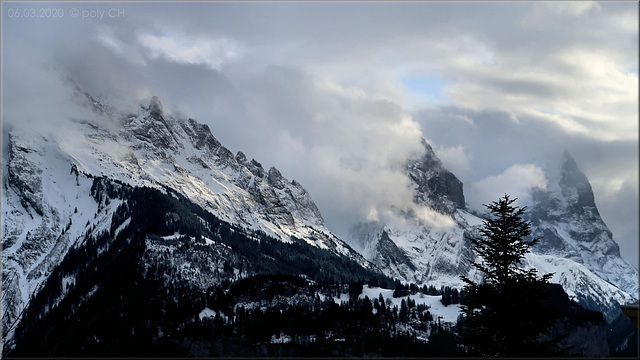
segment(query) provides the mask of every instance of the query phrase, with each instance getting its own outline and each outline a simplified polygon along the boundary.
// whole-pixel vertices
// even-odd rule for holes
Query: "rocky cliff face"
[[[465,202],[462,182],[453,174],[445,168],[428,143],[422,138],[422,144],[425,150],[423,155],[408,161],[405,168],[407,175],[411,180],[415,187],[414,201],[418,204],[428,205],[440,212],[451,214],[457,209],[465,209]]]

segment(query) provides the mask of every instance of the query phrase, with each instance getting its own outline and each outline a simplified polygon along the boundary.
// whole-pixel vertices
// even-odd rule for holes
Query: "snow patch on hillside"
[[[446,306],[441,303],[441,296],[435,295],[427,295],[420,293],[404,297],[394,298],[393,295],[394,290],[375,287],[371,287],[367,285],[363,287],[363,292],[358,296],[361,298],[369,297],[372,302],[374,298],[379,298],[380,294],[384,298],[385,302],[390,299],[392,306],[396,306],[400,309],[402,301],[405,300],[411,299],[415,301],[416,305],[422,304],[428,307],[435,320],[439,319],[443,322],[453,324],[455,324],[460,314],[460,305],[454,304]]]

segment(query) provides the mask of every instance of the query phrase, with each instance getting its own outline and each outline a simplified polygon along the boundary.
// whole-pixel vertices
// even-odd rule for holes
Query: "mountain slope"
[[[176,119],[163,112],[161,102],[154,96],[148,108],[141,107],[137,114],[127,114],[121,117],[105,113],[114,118],[119,128],[114,130],[95,122],[87,122],[82,134],[84,139],[91,139],[87,147],[84,142],[63,149],[72,162],[76,163],[81,171],[92,174],[103,174],[130,184],[157,187],[161,184],[176,189],[206,209],[233,223],[250,228],[262,230],[285,241],[294,236],[311,241],[317,246],[345,254],[351,252],[326,227],[319,211],[304,188],[295,181],[288,182],[275,167],[267,171],[255,160],[248,160],[241,151],[235,156],[212,135],[208,126],[191,119]]]
[[[120,201],[107,202],[103,199],[95,199],[91,194],[92,181],[87,177],[79,173],[58,150],[57,144],[47,138],[32,136],[20,131],[13,131],[9,136],[7,168],[5,167],[2,191],[3,231],[2,241],[3,303],[3,332],[14,324],[20,313],[39,286],[75,242],[85,234],[97,233],[106,229],[110,226],[112,215]]]
[[[185,355],[189,345],[177,341],[177,333],[187,328],[192,330],[181,336],[188,341],[207,336],[206,319],[212,308],[221,313],[220,303],[245,283],[256,282],[266,290],[262,292],[252,291],[243,296],[244,301],[268,300],[290,287],[299,287],[304,293],[273,298],[283,303],[276,308],[282,310],[297,306],[298,302],[315,304],[320,301],[308,288],[318,283],[346,283],[368,278],[388,284],[391,280],[376,272],[365,269],[350,258],[321,249],[298,239],[286,243],[258,231],[244,229],[221,220],[171,189],[134,188],[103,177],[92,179],[92,197],[121,203],[113,214],[110,228],[97,234],[88,234],[69,250],[34,297],[15,332],[15,343],[9,345],[11,356],[154,356]],[[232,315],[237,304],[225,304],[224,312]],[[223,324],[234,322],[220,319]],[[236,336],[235,343],[243,340]]]
[[[217,141],[207,126],[192,119],[176,119],[165,113],[159,100],[153,96],[148,107],[142,105],[136,114],[121,112],[78,90],[79,103],[93,111],[93,117],[64,121],[54,130],[16,128],[10,132],[3,159],[2,214],[4,227],[2,236],[3,290],[3,329],[12,329],[22,310],[71,247],[87,236],[94,236],[111,227],[112,217],[122,200],[94,197],[93,178],[103,176],[124,185],[143,186],[159,189],[173,189],[222,220],[244,229],[259,231],[287,243],[301,241],[340,256],[346,256],[366,268],[374,269],[373,265],[328,230],[318,209],[308,193],[298,182],[286,180],[276,168],[266,170],[255,160],[248,160],[242,152],[234,155]]]

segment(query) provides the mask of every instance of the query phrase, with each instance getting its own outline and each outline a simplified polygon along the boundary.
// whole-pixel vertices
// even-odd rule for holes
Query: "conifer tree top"
[[[514,276],[522,273],[520,266],[525,255],[540,239],[536,238],[530,241],[523,240],[531,234],[530,223],[523,219],[526,207],[520,208],[513,205],[517,198],[511,199],[508,194],[486,206],[491,212],[493,216],[483,221],[483,226],[480,232],[483,237],[471,239],[475,252],[484,261],[472,264],[485,275],[485,282],[492,283],[504,283]]]
[[[543,305],[543,300],[548,297],[547,285],[549,279],[553,274],[538,275],[535,269],[526,270],[522,268],[522,260],[539,238],[528,241],[523,240],[531,234],[530,223],[523,219],[525,209],[512,205],[516,200],[506,195],[486,206],[491,212],[491,216],[485,220],[479,237],[470,239],[481,261],[472,263],[485,277],[478,284],[463,276],[466,303],[461,307],[465,317],[459,325],[458,332],[462,343],[472,355],[489,356],[544,356],[561,354],[563,348],[561,344],[562,337],[557,337],[551,340],[543,340],[543,336],[554,328],[559,315]]]

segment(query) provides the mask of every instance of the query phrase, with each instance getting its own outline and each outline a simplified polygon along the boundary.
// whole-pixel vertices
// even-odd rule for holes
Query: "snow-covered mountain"
[[[463,185],[455,176],[444,167],[428,143],[423,140],[424,153],[408,160],[405,169],[414,190],[413,206],[408,209],[393,209],[396,215],[388,220],[355,224],[346,240],[356,248],[361,249],[364,256],[380,267],[390,276],[419,284],[428,284],[461,287],[460,275],[473,271],[468,259],[474,258],[468,238],[474,227],[482,222],[464,209]]]
[[[533,204],[529,210],[529,216],[533,226],[533,236],[544,238],[534,250],[538,253],[569,259],[581,264],[604,280],[637,297],[638,291],[638,272],[620,256],[619,245],[613,240],[613,235],[604,222],[598,211],[591,186],[587,178],[579,169],[575,161],[568,152],[564,152],[561,166],[548,172],[549,184],[546,190],[536,188],[532,190]]]
[[[407,162],[404,169],[414,192],[413,205],[403,209],[390,209],[393,214],[380,221],[356,224],[346,242],[339,239],[325,226],[322,216],[307,191],[297,182],[287,180],[275,167],[265,170],[260,163],[239,152],[234,155],[213,136],[208,126],[191,119],[176,118],[165,112],[157,96],[133,112],[123,112],[78,90],[77,99],[92,115],[60,122],[57,128],[26,128],[17,126],[9,132],[3,150],[2,220],[2,281],[3,335],[11,336],[23,311],[53,273],[59,278],[59,293],[50,300],[57,303],[73,285],[80,270],[67,271],[58,267],[68,254],[90,247],[99,248],[93,258],[99,259],[109,246],[96,240],[106,233],[112,242],[121,234],[143,229],[132,225],[132,214],[142,207],[126,197],[145,187],[159,190],[169,198],[182,196],[201,208],[201,213],[168,211],[155,220],[168,224],[199,223],[209,227],[210,238],[195,239],[197,234],[144,234],[143,269],[147,274],[161,274],[165,270],[172,286],[178,280],[202,290],[223,281],[252,275],[254,255],[263,249],[255,245],[244,254],[228,246],[235,231],[246,240],[265,241],[264,250],[279,252],[283,243],[305,244],[293,258],[302,262],[316,256],[314,265],[300,263],[293,266],[328,273],[325,258],[330,253],[334,273],[354,268],[381,271],[392,277],[422,285],[461,287],[460,275],[477,276],[470,264],[475,258],[468,238],[477,235],[483,220],[466,208],[462,182],[446,169],[427,142],[423,141],[424,151]],[[534,225],[534,235],[543,237],[541,244],[526,259],[526,264],[544,272],[554,272],[553,282],[561,284],[569,295],[588,308],[601,310],[610,321],[620,312],[616,305],[637,300],[638,272],[620,257],[618,247],[598,213],[589,183],[570,156],[566,155],[559,170],[548,175],[550,183],[546,190],[536,190],[528,213]],[[259,266],[287,258],[287,254],[262,254]],[[96,290],[91,287],[91,294],[75,294],[81,299],[89,298]],[[345,258],[357,264],[352,266],[340,262]],[[212,223],[227,223],[212,230]],[[49,309],[47,300],[39,307]]]
[[[533,189],[533,204],[528,207],[527,217],[532,221],[533,236],[542,236],[541,242],[527,258],[525,265],[534,267],[543,273],[554,272],[553,282],[561,284],[569,295],[576,299],[585,307],[602,311],[610,321],[620,313],[618,305],[638,300],[638,271],[620,256],[618,246],[598,213],[591,186],[570,155],[566,153],[559,169],[548,170],[549,185],[546,190]],[[414,209],[410,211],[395,210],[397,217],[386,221],[362,223],[354,226],[347,241],[357,248],[363,249],[363,255],[382,268],[386,274],[411,282],[441,286],[463,287],[460,275],[475,277],[475,270],[469,264],[477,258],[472,251],[469,237],[478,235],[477,229],[482,225],[481,215],[473,214],[465,209],[462,183],[444,167],[428,144],[424,142],[424,155],[408,161],[405,170],[415,189]],[[439,219],[428,221],[416,214],[430,209],[437,211]]]
[[[244,229],[261,231],[284,242],[291,243],[299,239],[311,245],[354,260],[367,269],[375,267],[337,237],[325,226],[322,216],[307,191],[298,182],[286,180],[276,168],[265,169],[255,160],[250,160],[242,153],[233,154],[212,135],[208,126],[191,119],[177,119],[164,112],[158,97],[153,97],[148,106],[141,106],[136,113],[123,113],[78,90],[82,105],[90,108],[95,116],[61,122],[60,127],[52,130],[16,128],[9,133],[3,154],[2,218],[3,310],[3,329],[10,329],[33,294],[70,249],[82,238],[110,230],[114,213],[123,200],[96,196],[94,177],[102,177],[124,184],[162,189],[173,189],[224,221]]]

